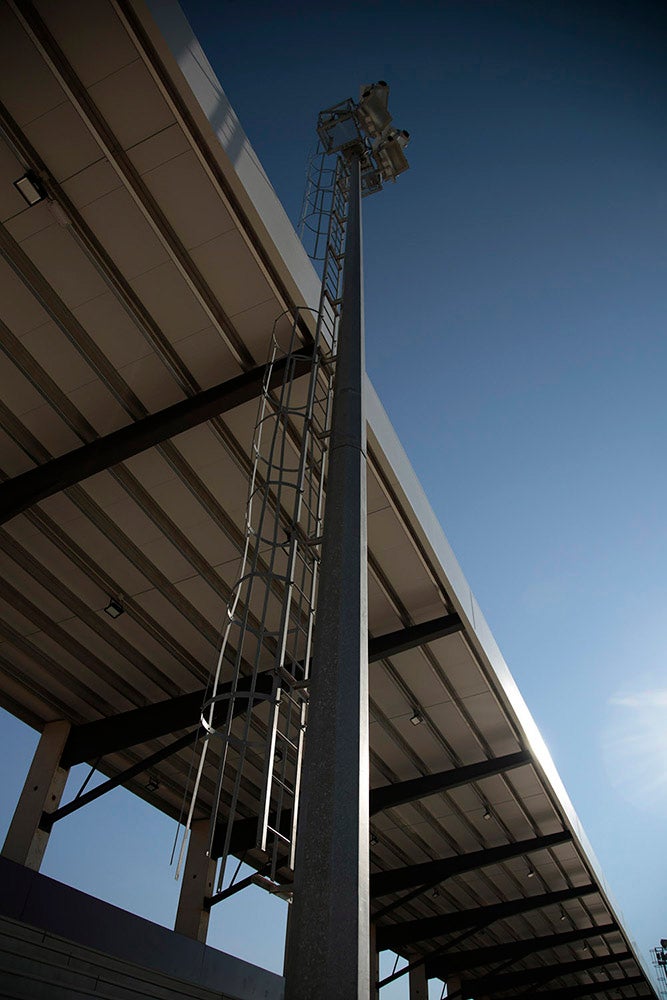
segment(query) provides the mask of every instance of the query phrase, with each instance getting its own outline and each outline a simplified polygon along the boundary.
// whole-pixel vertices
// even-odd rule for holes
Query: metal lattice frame
[[[243,818],[239,810],[240,794],[249,770],[256,773],[258,756],[262,763],[261,799],[255,846],[268,853],[272,879],[282,867],[293,870],[303,741],[307,720],[308,690],[324,512],[324,488],[330,434],[337,335],[347,215],[348,169],[342,157],[327,175],[328,189],[315,197],[326,220],[326,248],[322,258],[323,278],[312,354],[303,350],[299,309],[275,322],[264,390],[260,402],[252,446],[253,460],[245,524],[245,546],[239,575],[228,602],[226,627],[201,719],[205,735],[185,829],[189,832],[211,743],[216,743],[218,752],[209,842],[210,853],[219,821],[226,825],[218,887],[220,892],[235,819]],[[257,677],[268,670],[274,679],[270,696],[257,689]],[[271,389],[273,369],[285,364],[279,390]],[[298,379],[305,355],[312,359],[308,375]],[[287,830],[280,821],[285,815],[291,816]],[[320,238],[323,231],[321,220],[316,224]],[[239,699],[247,710],[239,712]]]

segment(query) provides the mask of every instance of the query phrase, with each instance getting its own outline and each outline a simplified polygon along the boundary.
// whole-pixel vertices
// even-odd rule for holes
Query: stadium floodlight
[[[373,153],[380,169],[383,181],[395,181],[396,177],[407,170],[409,166],[404,150],[409,141],[409,133],[404,130],[391,129],[375,143]]]
[[[392,117],[388,109],[389,85],[384,81],[379,81],[374,84],[362,87],[358,104],[358,113],[361,124],[369,136],[373,138],[380,137],[388,128],[392,121]]]
[[[347,158],[358,156],[360,161],[362,195],[366,196],[380,190],[384,182],[393,181],[410,167],[404,151],[409,141],[409,132],[391,126],[392,117],[388,109],[389,86],[384,80],[361,88],[361,95],[358,103],[349,98],[321,112],[318,118],[317,130],[324,151],[329,154],[341,153]]]

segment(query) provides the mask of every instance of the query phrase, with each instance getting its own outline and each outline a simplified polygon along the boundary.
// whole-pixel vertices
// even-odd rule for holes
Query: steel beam
[[[369,932],[369,752],[367,576],[366,437],[360,153],[350,156],[349,204],[343,274],[343,294],[339,328],[325,522],[307,736],[305,744],[296,853],[294,891],[285,961],[285,1000],[336,1000],[370,995]]]
[[[417,647],[440,638],[463,630],[464,626],[458,614],[452,613],[424,623],[404,628],[380,637],[369,640],[369,662],[373,662],[396,655],[401,652]]]
[[[418,799],[437,792],[462,786],[471,782],[518,767],[530,762],[530,755],[526,750],[521,752],[472,765],[453,769],[433,775],[394,784],[371,790],[369,794],[370,815],[387,808]],[[238,850],[252,846],[257,818],[236,821],[233,837]],[[281,825],[288,831],[291,820],[291,811],[285,811],[281,818]],[[213,850],[215,854],[218,835],[216,831]]]
[[[63,755],[63,766],[70,767],[85,761],[95,760],[107,754],[168,734],[197,723],[206,692],[202,689],[195,692],[103,719],[73,727]],[[412,648],[419,643],[428,641],[442,634],[445,627],[454,631],[462,627],[458,615],[449,615],[418,626],[419,634],[412,627],[368,640],[369,663],[403,649]],[[499,759],[509,762],[502,769],[528,762],[529,758],[519,761],[521,754]],[[400,789],[400,784],[371,792],[371,797],[395,794],[392,789]],[[268,675],[265,681],[260,678],[260,690],[270,693]],[[492,767],[496,762],[492,761],[470,766],[476,768]],[[457,771],[443,772],[443,780],[453,778]],[[434,775],[419,780],[438,782],[440,776]],[[461,785],[476,778],[472,770],[471,777],[460,781]],[[511,759],[517,757],[517,764],[512,764]],[[489,774],[498,773],[490,769]],[[379,808],[389,807],[382,804]]]
[[[89,725],[93,727],[99,725],[100,731],[88,730],[83,741],[79,741],[77,753],[82,752],[82,748],[91,753],[91,758],[118,751],[160,735],[198,723],[202,701],[194,697],[202,692],[182,697],[191,714],[190,721],[186,722],[183,715],[177,718],[175,726],[174,702],[182,703],[182,698],[174,699],[143,709],[135,710]],[[117,787],[126,783],[201,738],[203,730],[198,726],[169,744],[56,810],[43,812],[40,823],[40,829],[49,832],[57,821],[74,812]],[[137,721],[142,719],[141,713],[148,713],[145,717],[153,724],[150,736],[145,729],[140,735]],[[234,715],[241,714],[245,709],[245,703],[240,699],[234,704]],[[269,674],[255,690],[265,687],[268,694],[271,689]],[[123,736],[123,718],[128,719],[128,735]],[[250,679],[244,678],[244,687],[250,685]],[[92,750],[93,746],[98,750],[96,755]]]
[[[82,762],[97,760],[108,754],[197,725],[200,719],[201,708],[206,696],[206,689],[201,689],[192,693],[165,700],[142,708],[132,710],[72,728],[61,759],[61,766],[70,767]],[[268,695],[271,691],[271,677],[267,674],[258,676],[257,691]],[[249,679],[239,681],[239,692],[250,685]],[[231,684],[221,685],[220,693],[231,690]]]
[[[36,503],[81,481],[259,396],[267,375],[267,366],[258,366],[249,371],[144,418],[20,475],[0,485],[0,523],[10,519]],[[284,368],[292,361],[297,375],[303,374],[310,369],[312,362],[309,348],[304,348],[297,358],[283,358],[276,361],[271,371],[270,387],[275,387],[282,380]]]
[[[564,988],[540,991],[533,996],[541,1000],[576,1000],[587,996],[591,996],[609,991],[621,990],[625,987],[642,985],[649,986],[647,979],[642,975],[612,978],[602,981],[597,981]],[[526,994],[514,996],[505,996],[502,1000],[526,1000]],[[653,994],[644,994],[648,996]]]
[[[475,979],[464,977],[465,986],[473,996],[477,993],[484,995],[507,991],[516,987],[520,988],[531,985],[540,986],[556,978],[622,962],[633,958],[631,952],[627,951],[618,954],[609,954],[602,956],[593,956],[585,959],[568,961],[525,969],[505,974],[493,974]]]
[[[370,880],[372,897],[382,896],[420,885],[430,886],[435,885],[455,875],[485,867],[525,854],[557,846],[571,840],[571,834],[568,830],[561,832],[443,859],[426,862],[372,874]]]
[[[398,948],[414,942],[450,934],[476,926],[482,927],[499,920],[565,902],[598,892],[598,888],[591,883],[585,886],[543,894],[431,917],[420,918],[386,926],[379,926],[377,934],[379,949]],[[465,952],[451,954],[454,964],[453,968],[457,968],[456,963]]]
[[[424,798],[430,795],[466,785],[478,780],[514,769],[531,762],[530,753],[526,750],[490,760],[447,770],[418,778],[396,783],[370,790],[370,811],[371,815],[383,810]]]
[[[446,974],[451,971],[464,973],[476,968],[499,962],[519,962],[527,956],[545,950],[600,937],[618,930],[617,924],[610,923],[600,926],[573,930],[520,941],[510,942],[504,944],[453,952],[428,959],[427,966],[430,978],[446,978]]]

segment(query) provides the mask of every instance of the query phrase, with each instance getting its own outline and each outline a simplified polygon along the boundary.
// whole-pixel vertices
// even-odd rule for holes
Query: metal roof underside
[[[0,94],[5,141],[0,141],[0,466],[3,480],[16,477],[247,372],[265,363],[273,321],[294,304],[316,305],[318,281],[206,61],[175,4],[154,4],[160,31],[145,5],[121,0],[43,0],[0,4]],[[426,955],[429,975],[461,974],[466,996],[656,996],[609,896],[592,853],[537,732],[374,393],[369,385],[369,599],[371,655],[371,775],[372,801],[372,890],[380,943],[415,961]],[[135,455],[77,482],[77,477],[0,526],[4,558],[0,597],[0,698],[7,709],[36,727],[63,716],[77,726],[200,690],[213,664],[226,601],[238,567],[256,406],[252,393],[212,419],[139,450]],[[149,792],[143,773],[127,786],[171,816],[180,812],[192,750],[187,747],[152,767],[160,788]],[[111,776],[169,744],[171,733],[105,755],[99,767]],[[37,173],[50,198],[28,208],[13,183],[29,169]],[[243,801],[249,818],[257,813],[257,785],[247,782]],[[102,612],[112,595],[121,598],[126,613],[114,621]],[[428,624],[444,618],[461,624],[440,634]],[[414,780],[445,773],[428,785]],[[390,795],[385,787],[412,782]]]

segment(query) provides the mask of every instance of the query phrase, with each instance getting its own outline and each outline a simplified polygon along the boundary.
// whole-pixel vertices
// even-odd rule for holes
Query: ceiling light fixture
[[[488,805],[485,805],[485,810],[483,814],[483,818],[486,822],[487,821],[491,820],[492,816],[490,809]]]
[[[529,865],[527,872],[527,876],[528,878],[532,878],[535,876],[535,872],[531,865],[530,867]]]
[[[146,790],[150,792],[154,792],[158,790],[160,786],[160,783],[158,778],[152,775],[150,775],[146,785]]]
[[[413,714],[410,719],[410,721],[413,726],[417,726],[421,724],[424,720],[422,715],[415,709]]]
[[[378,838],[375,833],[371,833],[370,840],[370,845],[372,846],[376,846],[379,842]]]
[[[21,195],[26,203],[31,207],[36,204],[44,200],[47,196],[46,192],[38,176],[32,171],[28,171],[26,174],[14,182],[14,186]]]
[[[117,600],[111,597],[108,604],[104,609],[104,612],[113,619],[116,619],[124,613],[124,609],[121,603]]]

